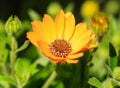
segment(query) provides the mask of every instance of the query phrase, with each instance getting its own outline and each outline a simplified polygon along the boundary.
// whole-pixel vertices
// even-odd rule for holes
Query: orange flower
[[[55,19],[55,21],[47,14],[44,15],[43,20],[42,22],[37,20],[34,20],[32,23],[33,32],[29,32],[27,33],[27,37],[31,42],[31,43],[40,48],[41,52],[52,60],[52,61],[57,62],[58,62],[77,63],[78,61],[79,60],[75,59],[83,56],[83,52],[90,49],[97,47],[97,45],[96,44],[92,44],[90,43],[94,40],[95,36],[96,35],[92,34],[92,30],[90,29],[87,30],[86,27],[86,23],[80,23],[75,26],[75,19],[72,13],[71,12],[67,12],[66,14],[61,10],[60,10],[57,15]]]

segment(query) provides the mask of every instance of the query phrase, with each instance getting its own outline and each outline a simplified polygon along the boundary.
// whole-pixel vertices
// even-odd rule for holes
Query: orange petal
[[[86,23],[80,23],[76,25],[74,34],[73,35],[70,41],[70,42],[74,42],[77,38],[77,41],[81,34],[82,35],[83,35],[85,30],[86,30]]]
[[[92,49],[97,47],[99,45],[95,44],[91,44],[88,48],[88,49]]]
[[[46,44],[40,40],[38,42],[39,47],[43,54],[53,61],[56,62],[61,62],[65,60],[65,58],[58,57],[52,54],[50,51],[49,45]]]
[[[80,61],[78,60],[66,59],[67,64],[68,63],[72,63],[74,64]]]
[[[75,39],[74,42],[71,42],[72,49],[72,53],[74,53],[78,51],[79,51],[90,42],[92,41],[92,39],[90,35],[91,35],[91,31],[90,30],[86,31],[85,32],[85,33],[80,36],[79,34],[79,38]]]
[[[56,39],[56,35],[55,24],[53,20],[49,15],[45,14],[43,18],[43,30],[42,31],[44,32],[44,36],[47,36],[46,39],[49,40],[50,44],[51,42],[52,41],[55,39]]]
[[[85,39],[84,40],[81,44],[82,45],[75,46],[77,47],[73,49],[71,53],[76,53],[85,51],[90,49],[95,48],[98,46],[95,44],[90,45],[90,43],[94,40],[95,36],[96,35],[90,35],[92,36],[88,36],[90,37]],[[83,45],[85,46],[80,46]]]
[[[67,58],[74,59],[78,58],[83,56],[83,53],[78,53],[72,54],[70,53],[67,57]]]
[[[33,30],[34,31],[38,32],[39,30],[43,29],[43,26],[41,21],[35,20],[32,22],[31,22]]]
[[[55,27],[56,25],[57,36],[58,38],[62,38],[63,37],[64,25],[64,21],[65,17],[64,16],[64,12],[61,10],[60,10],[57,15],[55,19]]]
[[[84,46],[82,50],[79,52],[84,51],[95,48],[99,45],[95,44],[89,44],[92,42],[90,42],[85,46]],[[95,37],[94,33],[91,37],[92,40],[90,41],[93,41]]]
[[[96,44],[91,44],[91,45],[83,47],[80,51],[77,52],[83,52],[90,49],[96,48],[98,45]]]
[[[32,26],[34,31],[38,33],[41,39],[42,40],[48,44],[50,44],[55,38],[56,40],[56,33],[55,28],[55,24],[53,20],[49,15],[45,14],[43,18],[43,23],[39,21],[36,20],[32,22]]]
[[[80,60],[76,60],[76,58],[79,58],[83,56],[83,53],[79,53],[73,54],[70,53],[67,57],[66,62],[69,63],[76,63]]]
[[[51,59],[51,61],[57,63],[62,62],[66,62],[65,59],[61,59],[55,60],[57,59]]]
[[[31,43],[38,47],[38,43],[37,43],[40,38],[39,37],[37,34],[38,33],[32,32],[27,32],[27,38],[29,39]]]
[[[32,25],[33,31],[37,33],[38,34],[34,36],[37,36],[46,43],[48,44],[52,41],[50,41],[51,37],[49,37],[50,35],[49,34],[44,27],[43,23],[37,20],[34,20],[32,23]]]
[[[72,37],[75,27],[75,19],[72,13],[71,12],[67,12],[65,15],[65,24],[64,35],[64,39],[68,40]]]
[[[83,51],[84,47],[88,44],[91,43],[91,39],[87,38],[89,39],[84,39],[84,41],[82,41],[78,44],[75,45],[77,46],[73,45],[72,48],[73,48],[71,52],[72,54],[75,53],[80,52],[78,51]]]

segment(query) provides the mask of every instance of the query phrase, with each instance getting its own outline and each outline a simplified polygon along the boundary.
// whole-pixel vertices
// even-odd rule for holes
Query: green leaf
[[[106,64],[105,65],[105,66],[110,76],[113,76],[113,73],[110,67]]]
[[[119,83],[119,81],[114,80],[116,79],[111,79],[111,83],[114,88],[118,88],[115,86],[120,86]]]
[[[110,58],[109,61],[109,65],[112,71],[113,71],[115,67],[116,67],[118,62],[116,54],[116,51],[114,47],[110,42],[109,44],[109,50],[110,48],[109,53]]]
[[[61,82],[57,82],[57,84],[55,88],[65,88],[63,83]]]
[[[51,15],[52,17],[56,17],[55,16],[57,13],[62,7],[60,3],[58,2],[54,2],[56,1],[52,2],[48,5],[47,9],[47,13]]]
[[[0,40],[5,41],[7,41],[7,37],[4,33],[0,32]]]
[[[0,88],[10,88],[10,84],[7,82],[0,82]]]
[[[109,50],[110,48],[109,53],[110,57],[113,57],[117,55],[116,52],[115,48],[110,42],[109,44]]]
[[[110,33],[112,37],[114,35],[117,28],[117,23],[116,19],[112,16],[111,15],[109,19],[110,23]]]
[[[4,24],[4,23],[0,18],[0,32],[5,33]]]
[[[16,86],[16,83],[13,81],[15,80],[13,80],[9,77],[8,76],[0,75],[0,82],[5,82],[10,83]]]
[[[40,66],[45,66],[43,67],[47,66],[48,62],[49,64],[49,59],[43,55],[40,55],[40,58],[36,60],[36,63],[42,65]]]
[[[109,64],[110,67],[112,71],[113,71],[116,66],[117,68],[117,61],[118,63],[117,57],[110,57]]]
[[[15,68],[16,72],[22,75],[23,73],[24,75],[24,66],[21,60],[22,59],[17,59],[16,63],[15,64]]]
[[[15,77],[18,85],[19,87],[19,84],[23,86],[27,84],[25,83],[27,83],[30,76],[28,69],[26,69],[24,64],[23,63],[21,59],[17,59],[15,66],[15,72],[16,70],[15,75]]]
[[[56,65],[53,63],[49,63],[49,64],[42,69],[43,70],[38,70],[38,71],[35,75],[34,79],[44,79],[48,77],[49,77],[49,76],[53,70],[54,70]]]
[[[6,63],[7,59],[8,59],[9,51],[7,49],[3,48],[3,45],[2,48],[0,46],[0,53],[2,60],[1,58],[1,62]]]
[[[28,9],[28,14],[31,19],[34,20],[41,20],[41,16],[35,11],[31,9],[29,11]]]
[[[120,81],[118,81],[118,85],[120,88]]]
[[[120,81],[120,67],[115,67],[113,71],[113,78],[116,80]]]
[[[6,62],[6,61],[8,57],[9,51],[5,49],[3,55],[4,62]]]
[[[28,71],[29,69],[29,73],[33,75],[36,71],[36,67],[37,65],[38,64],[34,63],[33,64],[29,66]]]
[[[51,84],[53,88],[65,88],[63,83],[60,81],[53,81]]]
[[[64,11],[66,12],[71,11],[73,11],[74,7],[74,3],[70,2],[72,3],[69,3],[66,7]]]
[[[0,81],[12,82],[11,81],[11,79],[9,77],[2,75],[0,75]]]
[[[100,81],[94,77],[93,77],[89,79],[88,83],[93,86],[98,88],[102,88],[102,85]]]
[[[15,53],[17,53],[25,49],[26,49],[29,44],[29,42],[30,41],[26,40],[23,45],[16,50]]]

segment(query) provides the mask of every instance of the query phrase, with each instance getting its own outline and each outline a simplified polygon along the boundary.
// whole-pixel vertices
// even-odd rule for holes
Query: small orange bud
[[[108,18],[104,13],[100,12],[99,12],[95,14],[94,14],[91,19],[91,25],[95,32],[96,33],[100,35],[101,35],[106,32],[108,31],[109,23]]]

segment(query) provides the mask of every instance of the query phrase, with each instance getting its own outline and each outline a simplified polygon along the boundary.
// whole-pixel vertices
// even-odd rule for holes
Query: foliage
[[[45,1],[43,0],[31,1],[25,0],[27,1],[21,1],[21,6],[24,8],[19,8],[17,9],[21,9],[17,15],[19,19],[21,28],[20,26],[19,30],[12,28],[13,25],[10,24],[10,31],[16,32],[11,34],[9,34],[7,30],[7,33],[5,29],[5,24],[6,24],[5,20],[10,17],[13,13],[11,11],[8,15],[2,10],[0,10],[3,15],[1,13],[0,24],[0,88],[119,88],[120,86],[120,70],[119,72],[120,66],[120,31],[120,12],[119,14],[120,6],[118,5],[119,1],[120,0],[114,0],[113,2],[110,0],[105,1],[103,0],[94,0],[97,4],[102,12],[106,13],[107,16],[109,20],[109,31],[101,36],[102,35],[98,35],[95,42],[98,42],[98,48],[96,49],[90,50],[85,52],[84,55],[77,64],[73,64],[61,63],[57,64],[52,62],[40,52],[38,48],[34,46],[30,43],[29,42],[26,37],[26,33],[27,31],[31,31],[31,20],[41,20],[43,15],[43,14],[47,13],[49,14],[54,18],[59,10],[62,9],[66,12],[69,11],[73,12],[74,15],[77,22],[83,21],[87,22],[89,28],[90,26],[91,28],[90,22],[91,24],[91,16],[83,16],[83,14],[82,7],[85,2],[84,0],[76,1],[70,1],[72,0],[64,1],[59,1],[49,0]],[[7,9],[4,5],[3,10]],[[13,19],[15,17],[17,17],[13,15]],[[4,0],[1,1],[5,3]],[[13,8],[17,8],[17,6]],[[104,7],[103,5],[104,2]]]

